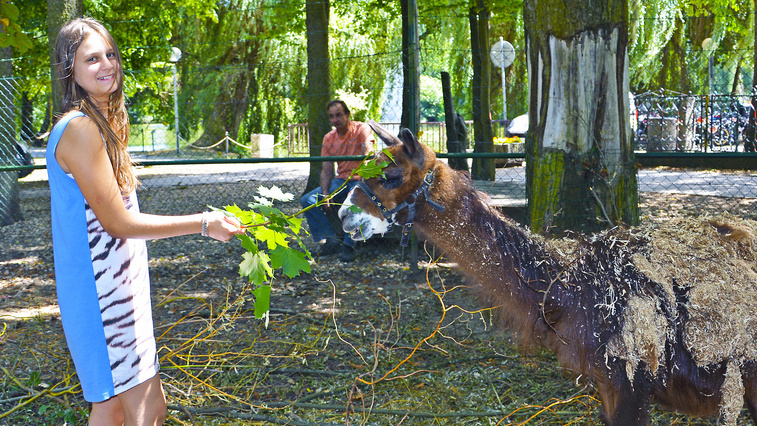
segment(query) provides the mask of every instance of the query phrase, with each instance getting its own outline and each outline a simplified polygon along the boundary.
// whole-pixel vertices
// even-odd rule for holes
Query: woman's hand
[[[204,220],[207,221],[207,232],[209,237],[221,241],[228,241],[235,235],[242,234],[246,232],[244,228],[242,228],[240,222],[234,218],[230,217],[219,211],[212,211],[203,213]]]

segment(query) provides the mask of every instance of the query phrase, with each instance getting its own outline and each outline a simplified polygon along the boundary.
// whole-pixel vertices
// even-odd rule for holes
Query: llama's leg
[[[757,424],[757,361],[751,361],[746,363],[742,367],[742,376],[745,393],[744,398],[752,419]]]
[[[649,386],[642,373],[637,370],[636,376],[633,387],[625,376],[602,383],[598,383],[599,391],[603,406],[602,420],[609,426],[641,426],[649,424],[649,415],[650,397]]]

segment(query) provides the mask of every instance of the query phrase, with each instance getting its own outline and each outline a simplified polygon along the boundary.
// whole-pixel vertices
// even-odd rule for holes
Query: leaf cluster
[[[245,234],[237,236],[241,241],[242,247],[246,250],[239,268],[240,275],[248,277],[255,286],[253,293],[255,300],[255,316],[260,319],[269,311],[271,286],[267,284],[274,276],[274,270],[281,268],[286,276],[293,278],[303,272],[310,273],[310,265],[306,259],[313,259],[299,235],[302,228],[302,219],[295,216],[290,216],[273,206],[273,200],[291,201],[293,195],[284,193],[275,186],[269,189],[260,186],[256,202],[248,204],[248,210],[243,210],[235,205],[227,206],[225,211],[236,217],[247,230]],[[296,247],[289,242],[293,240],[297,242]]]
[[[12,0],[2,0],[0,3],[0,24],[2,24],[2,31],[0,31],[0,47],[5,48],[11,46],[17,48],[22,52],[29,50],[32,46],[31,42],[27,35],[23,32],[18,22],[20,13],[18,7],[14,4]]]
[[[317,203],[292,215],[288,215],[274,206],[275,201],[290,202],[293,198],[292,193],[285,193],[275,186],[268,188],[261,186],[258,190],[258,196],[254,196],[254,202],[249,203],[246,211],[236,205],[226,206],[222,212],[237,219],[248,232],[237,236],[246,251],[239,266],[239,274],[248,278],[255,288],[251,291],[254,297],[254,314],[257,319],[267,318],[270,307],[271,281],[276,270],[281,270],[286,277],[293,278],[303,273],[310,273],[312,256],[302,240],[303,220],[299,216],[309,209],[318,208],[346,187],[346,182],[339,189]],[[383,170],[389,163],[385,161],[371,161],[372,156],[366,156],[362,163],[352,174],[367,179],[383,175]],[[383,150],[384,154],[391,158],[389,151]]]

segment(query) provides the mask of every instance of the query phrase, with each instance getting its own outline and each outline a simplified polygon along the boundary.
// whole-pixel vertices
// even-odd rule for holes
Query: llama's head
[[[373,121],[369,120],[367,122],[386,145],[391,158],[382,152],[376,161],[385,161],[389,164],[384,170],[384,176],[372,178],[362,182],[351,191],[339,211],[339,215],[344,231],[349,233],[355,241],[367,240],[375,234],[382,234],[388,231],[393,223],[405,224],[409,216],[414,214],[415,205],[408,209],[410,203],[414,203],[419,191],[423,188],[427,171],[432,170],[436,157],[432,150],[419,142],[410,130],[403,128],[398,136],[392,135]],[[356,205],[359,209],[351,208]]]

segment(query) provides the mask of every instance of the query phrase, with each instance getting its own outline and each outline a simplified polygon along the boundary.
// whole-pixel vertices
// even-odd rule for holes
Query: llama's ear
[[[398,138],[391,134],[382,127],[376,122],[372,120],[367,120],[366,122],[385,144],[387,146],[394,146],[402,143]]]
[[[408,153],[409,157],[412,158],[417,165],[422,168],[425,162],[425,152],[422,148],[419,142],[413,133],[413,132],[406,128],[405,128],[400,131],[399,138],[402,141],[404,150]]]

